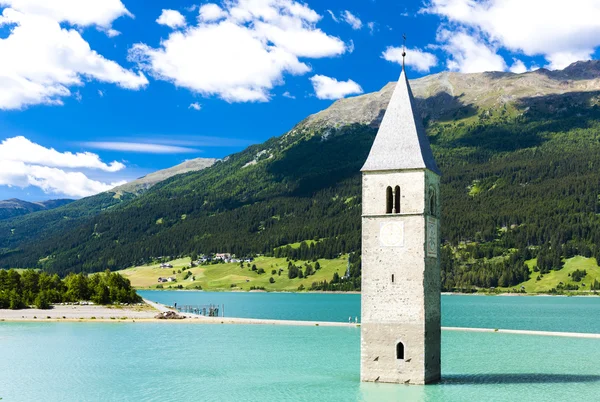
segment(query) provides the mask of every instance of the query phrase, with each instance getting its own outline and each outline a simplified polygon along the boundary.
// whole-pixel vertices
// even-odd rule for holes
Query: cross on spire
[[[403,34],[403,50],[402,54],[403,60],[402,67],[403,71],[405,69],[405,65],[406,47],[406,34]]]

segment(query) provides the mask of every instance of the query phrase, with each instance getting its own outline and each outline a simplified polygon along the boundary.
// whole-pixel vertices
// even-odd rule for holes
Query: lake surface
[[[142,400],[255,401],[536,401],[597,400],[600,393],[600,340],[488,333],[442,332],[442,383],[426,387],[382,384],[363,384],[359,382],[360,328],[268,326],[252,325],[210,325],[153,323],[0,323],[0,397],[3,401],[137,401]],[[596,332],[600,304],[593,298],[447,296],[443,298],[444,325],[557,330]],[[343,316],[358,315],[360,300],[358,295],[299,294],[238,294],[190,292],[145,292],[144,297],[172,304],[174,300],[159,300],[174,297],[181,304],[184,297],[199,301],[190,304],[225,303],[226,315],[252,317],[331,320],[344,321]],[[315,299],[324,304],[317,308]]]
[[[442,295],[442,326],[463,327],[517,329],[550,331],[600,333],[600,297],[488,296]],[[294,293],[203,292],[179,291],[138,291],[144,298],[167,305],[172,305],[176,302],[180,305],[200,305],[213,304],[224,305],[226,316],[231,317],[296,320],[347,322],[349,317],[360,317],[360,294]]]

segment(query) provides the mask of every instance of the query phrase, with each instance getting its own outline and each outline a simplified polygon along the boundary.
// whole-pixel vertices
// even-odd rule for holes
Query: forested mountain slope
[[[589,255],[600,253],[600,220],[597,215],[600,190],[600,62],[579,62],[560,72],[541,70],[524,74],[500,73],[467,74],[443,73],[416,80],[411,83],[427,126],[434,153],[442,171],[443,239],[446,245],[443,255],[444,285],[446,289],[469,286],[507,286],[519,283],[530,275],[523,261],[538,257],[541,271],[560,268],[561,258],[575,253]],[[187,173],[162,181],[140,196],[123,201],[117,206],[82,218],[73,225],[56,225],[54,230],[31,235],[27,228],[44,221],[0,221],[0,266],[39,267],[55,272],[111,270],[139,264],[158,256],[213,252],[254,253],[273,253],[275,247],[310,239],[321,239],[312,246],[306,245],[298,249],[278,248],[275,253],[305,258],[324,257],[360,250],[360,169],[365,160],[393,88],[392,83],[379,92],[336,102],[329,109],[308,118],[283,136],[249,148],[199,172]]]

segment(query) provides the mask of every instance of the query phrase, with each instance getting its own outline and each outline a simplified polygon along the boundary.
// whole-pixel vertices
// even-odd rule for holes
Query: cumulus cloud
[[[199,18],[203,21],[208,22],[217,21],[227,17],[227,13],[219,6],[213,3],[208,3],[200,7],[199,14]]]
[[[158,24],[167,26],[174,29],[174,28],[183,27],[186,25],[185,17],[179,12],[175,10],[163,9],[161,14],[156,21]]]
[[[64,27],[65,23],[79,26],[94,25],[108,28],[113,19],[128,13],[120,1],[82,0],[57,0],[50,7],[46,1],[20,0],[0,0],[0,5],[8,5],[0,16],[0,28],[7,27],[10,33],[5,39],[0,40],[0,109],[17,109],[36,104],[62,104],[63,98],[72,95],[70,87],[83,85],[87,78],[115,84],[128,89],[138,89],[149,83],[143,74],[133,72],[122,67],[114,61],[108,60],[93,50],[77,30]]]
[[[338,81],[337,79],[321,75],[316,75],[310,78],[316,95],[318,99],[336,100],[352,94],[360,94],[364,92],[361,86],[352,80],[344,81]]]
[[[491,47],[479,38],[472,36],[464,32],[454,32],[442,31],[438,37],[445,43],[442,47],[449,55],[447,62],[447,66],[450,70],[465,73],[473,73],[491,71],[505,71],[507,67],[505,60],[497,54],[495,49]]]
[[[475,31],[479,37],[479,41],[485,40],[490,43],[496,43],[512,51],[521,52],[529,56],[543,55],[549,63],[549,67],[555,69],[563,68],[575,61],[590,58],[600,43],[600,0],[572,0],[568,2],[540,0],[485,0],[481,1],[465,0],[431,0],[425,11],[442,16],[451,23]]]
[[[515,58],[514,60],[513,58],[513,63],[509,69],[509,71],[514,72],[512,73],[520,74],[526,72],[527,72],[527,68],[523,62],[524,61],[519,60]]]
[[[407,54],[405,60],[405,65],[410,66],[420,72],[429,72],[431,68],[436,66],[438,62],[437,57],[431,53],[422,51],[420,48],[406,49]],[[401,65],[403,60],[402,54],[403,52],[403,48],[397,47],[388,47],[382,54],[383,58],[388,61],[395,62]]]
[[[57,22],[67,22],[73,25],[84,27],[93,25],[104,28],[110,28],[113,21],[122,16],[126,16],[133,17],[120,0],[54,0],[50,1],[46,0],[0,0],[0,6],[5,6],[29,15],[47,18]]]
[[[363,24],[361,20],[356,16],[346,9],[342,14],[342,19],[351,26],[354,30],[358,30],[362,28]]]
[[[40,187],[44,192],[61,194],[73,197],[84,197],[108,190],[125,182],[105,183],[88,178],[83,172],[64,170],[67,169],[95,169],[110,172],[115,172],[126,168],[123,164],[115,161],[108,164],[101,161],[98,155],[87,152],[80,153],[62,152],[36,144],[23,137],[14,137],[1,141],[0,146],[0,185],[16,186],[23,188],[30,186]]]
[[[197,102],[190,104],[189,109],[193,109],[197,111],[200,111],[201,109],[201,105]]]
[[[304,4],[291,0],[231,0],[223,3],[223,8],[211,3],[201,6],[198,24],[183,31],[175,31],[156,48],[143,43],[135,44],[130,51],[129,58],[157,79],[164,80],[206,96],[217,96],[229,102],[269,101],[272,87],[282,84],[285,74],[300,75],[310,71],[310,67],[298,58],[320,58],[340,55],[346,51],[345,43],[338,38],[327,34],[315,26],[322,17]]]
[[[92,149],[96,149],[142,153],[161,154],[199,153],[200,151],[196,149],[185,147],[171,145],[147,143],[119,142],[84,142],[82,145]]]

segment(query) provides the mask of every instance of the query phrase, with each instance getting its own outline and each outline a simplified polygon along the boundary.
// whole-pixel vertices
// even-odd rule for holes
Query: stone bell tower
[[[424,384],[440,380],[440,348],[441,344],[440,309],[440,202],[440,174],[435,161],[403,67],[402,72],[366,162],[363,168],[362,201],[362,314],[361,337],[361,381],[395,383]]]

